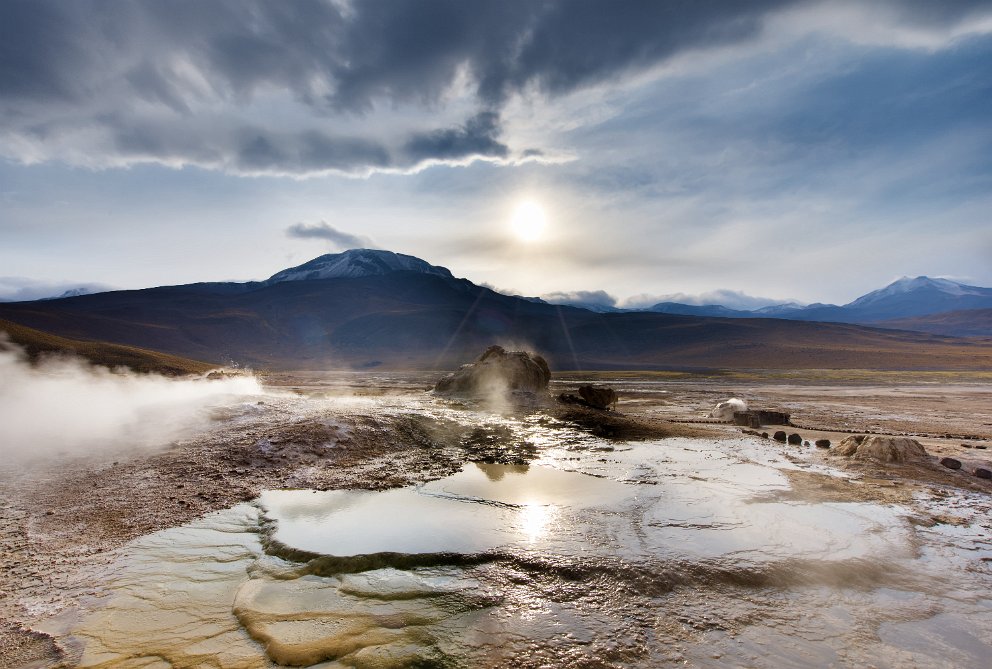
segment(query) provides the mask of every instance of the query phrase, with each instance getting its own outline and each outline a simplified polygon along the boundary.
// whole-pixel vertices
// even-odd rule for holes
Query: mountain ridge
[[[188,358],[279,369],[451,368],[474,358],[491,343],[541,352],[556,369],[815,368],[932,369],[992,369],[992,342],[985,344],[933,335],[836,323],[819,323],[767,318],[715,318],[646,312],[597,313],[565,305],[554,305],[499,293],[450,274],[403,269],[378,272],[374,268],[362,276],[237,283],[204,283],[100,293],[52,300],[1,304],[0,318],[69,338],[100,340],[161,351]]]
[[[884,287],[861,296],[844,305],[837,305],[817,303],[804,306],[788,304],[768,306],[752,311],[733,309],[717,304],[699,306],[680,303],[663,302],[650,306],[647,310],[663,313],[741,318],[779,318],[793,320],[883,325],[891,321],[910,323],[910,319],[947,312],[964,312],[971,309],[992,308],[992,288],[972,286],[947,279],[919,276],[901,278]],[[958,334],[956,329],[945,334]]]
[[[717,303],[699,305],[673,301],[660,302],[645,308],[623,308],[585,299],[557,299],[546,301],[539,297],[511,296],[538,302],[585,309],[597,313],[625,313],[645,311],[675,315],[730,318],[762,318],[878,325],[892,328],[891,322],[911,326],[916,318],[947,312],[962,312],[952,319],[946,319],[940,324],[919,322],[924,331],[957,336],[975,336],[975,328],[968,327],[966,310],[992,308],[992,289],[969,285],[949,279],[922,276],[904,276],[879,289],[867,293],[843,305],[816,303],[804,305],[789,301],[753,309],[736,309]],[[375,276],[400,271],[416,272],[456,280],[448,268],[431,264],[417,257],[385,250],[361,248],[322,255],[296,266],[282,270],[261,281],[235,282],[206,282],[187,285],[230,294],[280,282]],[[96,294],[91,288],[63,292],[59,296],[41,298],[47,300]],[[992,335],[992,331],[979,326],[979,335]],[[592,291],[597,294],[608,297],[604,291]]]

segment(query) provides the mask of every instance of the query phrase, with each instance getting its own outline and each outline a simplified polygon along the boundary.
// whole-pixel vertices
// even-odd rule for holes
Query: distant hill
[[[719,305],[694,305],[671,302],[662,302],[649,307],[647,311],[659,313],[713,317],[740,318],[753,318],[758,317],[756,313],[748,311],[737,310]]]
[[[914,278],[905,277],[842,306],[818,303],[804,306],[793,304],[774,305],[751,311],[729,308],[719,304],[695,305],[665,301],[654,305],[645,310],[660,313],[736,318],[777,318],[795,320],[883,325],[889,327],[888,322],[899,318],[908,328],[916,317],[948,312],[992,308],[992,289],[968,285],[946,279],[919,276]]]
[[[960,337],[987,337],[992,338],[992,309],[972,309],[966,310],[953,311],[910,318],[889,320],[880,322],[879,326],[926,332],[936,334]]]
[[[96,341],[84,341],[65,338],[4,320],[0,320],[0,333],[5,333],[9,340],[24,349],[30,360],[35,361],[45,354],[70,354],[79,356],[94,364],[110,367],[126,367],[132,370],[144,373],[153,372],[170,376],[205,373],[219,365],[192,360],[135,347]],[[0,349],[4,345],[0,341]]]
[[[414,258],[398,270],[387,267],[397,254],[364,250],[324,256],[260,283],[207,283],[102,293],[56,300],[0,304],[0,317],[67,337],[102,340],[163,351],[187,358],[238,362],[258,367],[289,369],[358,368],[449,368],[470,360],[491,343],[530,348],[544,354],[555,369],[665,369],[698,367],[761,368],[992,369],[992,346],[938,336],[834,323],[815,323],[773,319],[729,319],[644,312],[600,313],[504,295],[452,276],[448,271]],[[325,279],[322,268],[358,267],[360,271]]]

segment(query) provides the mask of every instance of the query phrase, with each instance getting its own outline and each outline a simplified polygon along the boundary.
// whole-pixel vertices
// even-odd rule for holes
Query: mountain
[[[267,281],[243,283],[204,283],[102,293],[61,299],[0,305],[0,318],[70,338],[100,340],[157,350],[188,358],[274,369],[391,368],[448,369],[475,358],[490,343],[529,348],[545,355],[554,369],[805,368],[992,369],[992,343],[844,324],[760,318],[733,319],[640,312],[602,314],[500,294],[410,256],[363,250],[325,256],[275,275]]]
[[[701,306],[669,302],[658,303],[646,309],[653,312],[675,314],[735,318],[776,318],[809,321],[875,324],[891,327],[897,322],[908,327],[915,323],[914,318],[953,311],[961,312],[958,318],[967,319],[966,310],[992,308],[992,289],[967,285],[946,279],[919,276],[914,278],[905,277],[842,306],[818,303],[803,306],[793,303],[774,305],[751,311],[732,309],[716,304]],[[968,329],[966,320],[961,322],[962,327],[943,327],[919,321],[923,331],[956,334]]]
[[[59,295],[41,299],[58,299],[70,297],[75,297],[88,294],[92,294],[94,292],[99,292],[99,289],[94,289],[87,286],[83,286],[66,290]]]
[[[898,318],[904,318],[950,311],[985,308],[992,308],[992,288],[986,288],[971,286],[946,279],[919,276],[914,278],[904,277],[881,289],[867,294],[844,306],[845,309],[867,320],[875,321]]]
[[[272,284],[280,282],[321,279],[354,278],[377,276],[399,271],[408,271],[434,275],[449,278],[454,278],[448,269],[432,265],[416,257],[382,250],[364,249],[352,249],[340,253],[323,255],[299,266],[278,272],[268,279],[265,283]]]
[[[595,302],[577,301],[572,301],[560,303],[556,302],[547,302],[543,300],[542,302],[559,306],[565,306],[578,308],[590,311],[596,313],[619,313],[627,311],[616,307]]]
[[[0,277],[0,303],[7,302],[32,301],[42,299],[56,299],[112,290],[112,286],[96,283],[89,283],[75,284],[60,282],[33,281],[19,277]]]

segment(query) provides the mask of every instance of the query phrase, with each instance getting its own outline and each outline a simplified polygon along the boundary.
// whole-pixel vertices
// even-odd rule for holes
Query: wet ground
[[[656,437],[631,441],[604,438],[553,409],[534,407],[507,415],[479,406],[433,399],[420,376],[314,376],[271,380],[300,394],[269,396],[218,415],[217,430],[153,458],[88,465],[87,475],[56,474],[36,463],[33,478],[5,479],[5,532],[21,531],[19,543],[5,539],[5,616],[50,634],[63,661],[84,666],[408,666],[629,667],[687,663],[693,666],[986,666],[992,646],[992,528],[988,482],[930,464],[901,468],[848,463],[820,449],[779,445],[727,426],[703,425],[712,435],[659,437],[666,420],[701,421],[706,408],[732,395],[791,412],[836,439],[857,414],[937,433],[950,429],[932,417],[912,418],[913,403],[926,404],[931,391],[973,418],[959,427],[984,446],[980,384],[850,387],[617,378],[622,409]],[[929,450],[958,448],[980,464],[985,453],[942,436],[921,438]],[[54,660],[52,648],[38,646],[8,666],[44,666]],[[87,497],[120,496],[120,504],[67,503],[66,491],[82,494],[85,480]],[[134,508],[157,499],[170,514]]]

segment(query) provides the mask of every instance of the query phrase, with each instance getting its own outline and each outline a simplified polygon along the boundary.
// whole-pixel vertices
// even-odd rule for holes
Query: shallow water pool
[[[391,491],[268,491],[258,500],[136,541],[104,584],[109,596],[59,632],[79,649],[81,666],[194,666],[247,667],[279,665],[337,667],[467,666],[648,667],[678,662],[699,666],[933,666],[985,666],[992,637],[992,605],[986,594],[992,582],[977,534],[965,525],[948,532],[911,523],[912,509],[875,503],[797,501],[775,456],[748,457],[758,444],[742,440],[673,439],[618,448],[548,447],[532,465],[469,464],[449,478]]]

